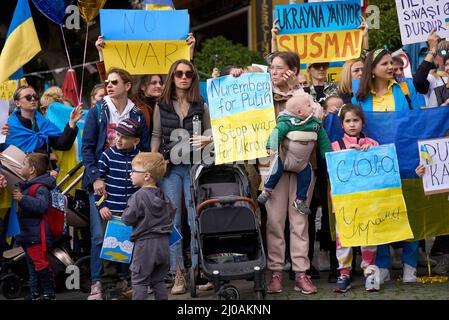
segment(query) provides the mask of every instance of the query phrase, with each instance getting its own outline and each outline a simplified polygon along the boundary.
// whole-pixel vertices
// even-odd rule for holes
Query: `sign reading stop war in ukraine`
[[[449,37],[449,2],[441,0],[396,0],[396,6],[400,29],[402,42],[403,45],[423,42],[427,41],[428,36],[434,27],[437,33],[441,38],[445,38]]]
[[[445,193],[449,192],[449,138],[442,138],[438,139],[434,139],[418,140],[418,149],[420,153],[420,161],[425,167],[425,173],[423,176],[423,183],[424,193],[428,195],[440,193]],[[423,156],[427,150],[428,157]]]
[[[244,74],[239,77],[226,76],[207,80],[207,91],[215,148],[215,164],[221,164],[244,160],[249,160],[267,156],[266,145],[270,132],[276,125],[273,102],[271,81],[268,74],[258,73]]]
[[[360,1],[353,0],[351,1],[339,1],[316,3],[310,3],[276,6],[275,11],[276,18],[279,18],[279,25],[280,29],[277,40],[279,50],[284,51],[293,51],[299,54],[302,63],[342,61],[359,57],[361,53],[362,39],[362,31],[357,29],[360,25],[361,21],[361,12]]]
[[[402,192],[398,161],[394,143],[376,147],[372,147],[365,151],[349,150],[327,153],[326,158],[331,186],[332,203],[336,218],[337,228],[342,246],[347,247],[365,245],[376,245],[414,238],[410,227],[404,198]]]
[[[150,11],[145,10],[100,10],[101,33],[104,35],[105,45],[103,52],[106,69],[113,67],[123,68],[132,74],[167,74],[172,63],[180,59],[190,59],[190,51],[186,41],[189,30],[189,18],[187,10]]]

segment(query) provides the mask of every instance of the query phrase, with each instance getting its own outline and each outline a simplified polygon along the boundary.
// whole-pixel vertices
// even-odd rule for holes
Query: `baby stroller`
[[[232,280],[245,279],[249,281],[254,281],[254,290],[258,299],[265,299],[265,282],[264,277],[266,265],[266,261],[259,224],[255,215],[256,203],[251,199],[249,182],[244,170],[241,166],[234,164],[225,165],[193,165],[190,172],[191,180],[191,191],[193,204],[196,209],[196,240],[198,244],[198,269],[191,268],[190,275],[190,292],[192,297],[196,297],[196,281],[201,270],[207,279],[213,283],[215,292],[219,299],[232,300],[237,300],[241,297],[239,291],[235,286],[228,284]]]
[[[55,275],[56,284],[59,288],[65,286],[65,280],[68,275],[65,273],[68,266],[75,265],[79,268],[80,274],[80,289],[85,292],[88,292],[90,288],[90,256],[86,256],[86,252],[74,252],[72,244],[74,239],[69,233],[65,232],[63,236],[55,240],[48,256],[50,264]],[[3,295],[8,299],[15,299],[20,297],[23,289],[23,284],[28,281],[28,271],[23,248],[19,246],[3,252],[3,256],[0,260],[0,283]],[[69,232],[72,227],[87,228],[89,225],[85,212],[81,209],[86,206],[80,201],[73,198],[68,193],[82,178],[83,172],[61,193],[66,199],[65,209],[66,223]],[[58,189],[83,166],[81,162],[63,177],[56,187]]]

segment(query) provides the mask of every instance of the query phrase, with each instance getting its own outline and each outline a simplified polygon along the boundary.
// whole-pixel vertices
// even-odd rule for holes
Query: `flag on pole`
[[[145,0],[145,6],[146,10],[174,10],[175,8],[173,4],[172,0]]]
[[[28,2],[28,0],[19,0],[16,7],[11,24],[10,24],[6,40],[0,56],[0,83],[4,82],[13,74],[20,76],[22,66],[32,59],[37,53],[41,51],[41,48]]]

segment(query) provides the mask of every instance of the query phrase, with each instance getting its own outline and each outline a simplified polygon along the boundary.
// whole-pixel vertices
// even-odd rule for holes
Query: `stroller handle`
[[[221,203],[232,203],[241,201],[249,203],[252,207],[253,213],[256,211],[257,207],[255,201],[249,198],[240,196],[226,196],[224,197],[219,197],[213,198],[206,200],[200,204],[198,206],[196,212],[198,218],[201,214],[203,209],[207,206],[212,204]]]

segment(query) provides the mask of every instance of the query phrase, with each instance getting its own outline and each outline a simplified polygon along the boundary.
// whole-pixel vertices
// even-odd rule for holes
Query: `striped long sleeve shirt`
[[[112,214],[121,215],[126,207],[128,199],[139,189],[133,186],[130,176],[132,168],[131,163],[133,159],[139,152],[138,147],[131,150],[120,150],[113,146],[102,153],[98,165],[99,170],[106,184],[107,198],[102,203],[98,205],[98,210],[104,207],[108,207]],[[95,195],[95,200],[98,201],[100,196]]]

